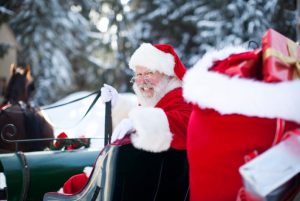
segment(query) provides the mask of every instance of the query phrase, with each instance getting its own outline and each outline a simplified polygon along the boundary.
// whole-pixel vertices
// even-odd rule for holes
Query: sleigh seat
[[[93,170],[88,182],[82,191],[73,195],[67,195],[54,192],[49,192],[44,195],[44,201],[55,200],[74,200],[89,201],[93,200],[106,201],[164,201],[168,200],[177,201],[184,201],[188,200],[189,185],[188,178],[188,167],[186,151],[175,150],[171,149],[167,151],[159,153],[152,153],[136,149],[130,144],[120,146],[118,145],[107,145],[98,157],[94,165]]]

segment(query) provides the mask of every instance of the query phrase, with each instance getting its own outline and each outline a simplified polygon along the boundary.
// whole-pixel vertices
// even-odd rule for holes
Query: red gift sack
[[[236,200],[237,193],[244,183],[238,169],[245,163],[244,156],[256,150],[259,155],[269,149],[272,145],[276,131],[276,123],[278,118],[284,119],[286,124],[283,132],[298,128],[300,124],[300,109],[299,105],[300,99],[299,91],[300,87],[300,82],[296,80],[282,83],[269,83],[262,81],[262,62],[259,64],[259,50],[250,51],[239,47],[230,47],[209,52],[202,57],[193,68],[188,71],[184,78],[184,96],[186,100],[194,105],[193,111],[190,117],[187,140],[187,149],[189,162],[190,180],[190,201],[197,201],[201,200],[210,201],[229,201]]]

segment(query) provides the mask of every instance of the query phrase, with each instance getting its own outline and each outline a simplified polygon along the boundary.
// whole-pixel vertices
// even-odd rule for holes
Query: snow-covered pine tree
[[[129,83],[130,77],[132,72],[127,68],[128,65],[127,60],[132,53],[128,50],[130,44],[127,39],[126,35],[127,25],[131,22],[128,22],[127,15],[125,14],[128,10],[127,2],[126,0],[116,1],[103,1],[99,0],[98,10],[92,10],[89,16],[93,25],[93,30],[98,33],[91,35],[100,39],[94,41],[91,47],[93,47],[93,52],[91,58],[92,59],[98,63],[101,63],[102,67],[105,69],[101,76],[99,76],[103,82],[108,83],[114,86],[121,92],[130,91],[131,89],[131,84]],[[95,60],[92,58],[98,58]]]
[[[200,7],[203,3],[199,1],[171,0],[158,0],[148,1],[132,0],[130,3],[131,11],[128,15],[128,17],[133,23],[129,33],[128,37],[133,49],[137,48],[141,42],[160,43],[168,43],[172,44],[185,64],[189,64],[190,55],[197,54],[197,48],[200,42],[195,42],[193,38],[197,33],[196,27],[192,19],[195,18],[194,13],[195,8]]]
[[[15,0],[10,0],[5,7],[12,10],[16,15],[12,18],[11,24],[22,48],[19,53],[19,60],[32,65],[34,75],[38,77],[37,86],[36,103],[48,103],[59,98],[68,91],[82,89],[77,87],[90,86],[90,90],[98,87],[101,83],[106,82],[113,84],[121,91],[127,91],[130,86],[123,80],[124,74],[128,77],[127,63],[132,53],[142,42],[163,43],[169,43],[173,45],[187,67],[191,66],[209,49],[230,44],[239,44],[254,39],[259,45],[261,36],[267,28],[272,27],[285,34],[294,34],[295,15],[292,9],[287,11],[285,7],[293,7],[293,0],[200,0],[156,0],[150,1],[132,0],[127,4],[128,0],[113,1],[93,0],[88,1],[80,0],[59,1],[55,0],[42,1],[30,0],[21,1]],[[287,27],[291,28],[289,32],[284,32]]]
[[[172,0],[155,0],[151,1],[131,0],[132,11],[128,16],[133,22],[131,32],[128,37],[135,49],[141,42],[146,41],[157,43],[162,42],[171,43],[181,55],[184,63],[189,67],[195,63],[205,52],[213,48],[219,48],[231,44],[235,45],[245,43],[249,41],[256,41],[259,47],[262,34],[269,28],[274,28],[279,31],[292,38],[293,31],[286,32],[287,27],[292,28],[289,30],[294,30],[295,18],[294,12],[284,8],[293,1],[275,0],[200,0],[196,1]]]
[[[72,66],[72,60],[84,56],[83,52],[87,43],[88,23],[85,18],[83,18],[81,14],[70,9],[70,2],[66,1],[53,0],[45,1],[27,0],[22,2],[18,9],[15,12],[15,16],[11,19],[10,24],[16,36],[21,48],[18,55],[18,61],[21,63],[30,64],[32,69],[33,74],[36,78],[35,81],[38,87],[35,96],[35,102],[39,104],[45,104],[55,100],[66,92],[71,90],[75,84]]]
[[[5,6],[5,5],[0,3],[0,26],[4,23],[8,21],[11,16],[13,15],[13,11],[12,11]],[[0,44],[0,58],[3,58],[11,47],[11,44],[6,43],[2,42]]]

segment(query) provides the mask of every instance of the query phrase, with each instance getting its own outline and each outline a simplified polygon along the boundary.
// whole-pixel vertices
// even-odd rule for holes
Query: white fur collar
[[[215,60],[223,59],[234,53],[239,53],[247,51],[246,49],[238,47],[232,47],[217,51],[207,53],[194,67],[187,72],[183,80],[183,95],[187,101],[197,105],[202,108],[209,108],[214,109],[222,114],[243,114],[241,115],[269,118],[282,118],[286,120],[290,120],[295,122],[300,123],[300,80],[289,81],[278,83],[267,83],[235,77],[230,77],[219,73],[208,71]]]
[[[169,82],[167,85],[165,91],[166,91],[165,95],[166,94],[171,91],[175,89],[175,88],[182,87],[182,81],[175,77],[173,77]]]

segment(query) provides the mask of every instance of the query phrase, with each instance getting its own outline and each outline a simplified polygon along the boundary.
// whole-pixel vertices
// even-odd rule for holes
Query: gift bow
[[[263,56],[264,60],[269,57],[272,56],[274,56],[283,62],[290,65],[288,66],[291,67],[295,67],[295,72],[294,70],[293,78],[300,78],[300,58],[298,58],[298,48],[297,44],[292,41],[293,40],[288,39],[287,44],[288,49],[289,53],[289,56],[284,55],[279,51],[273,48],[267,48]]]

